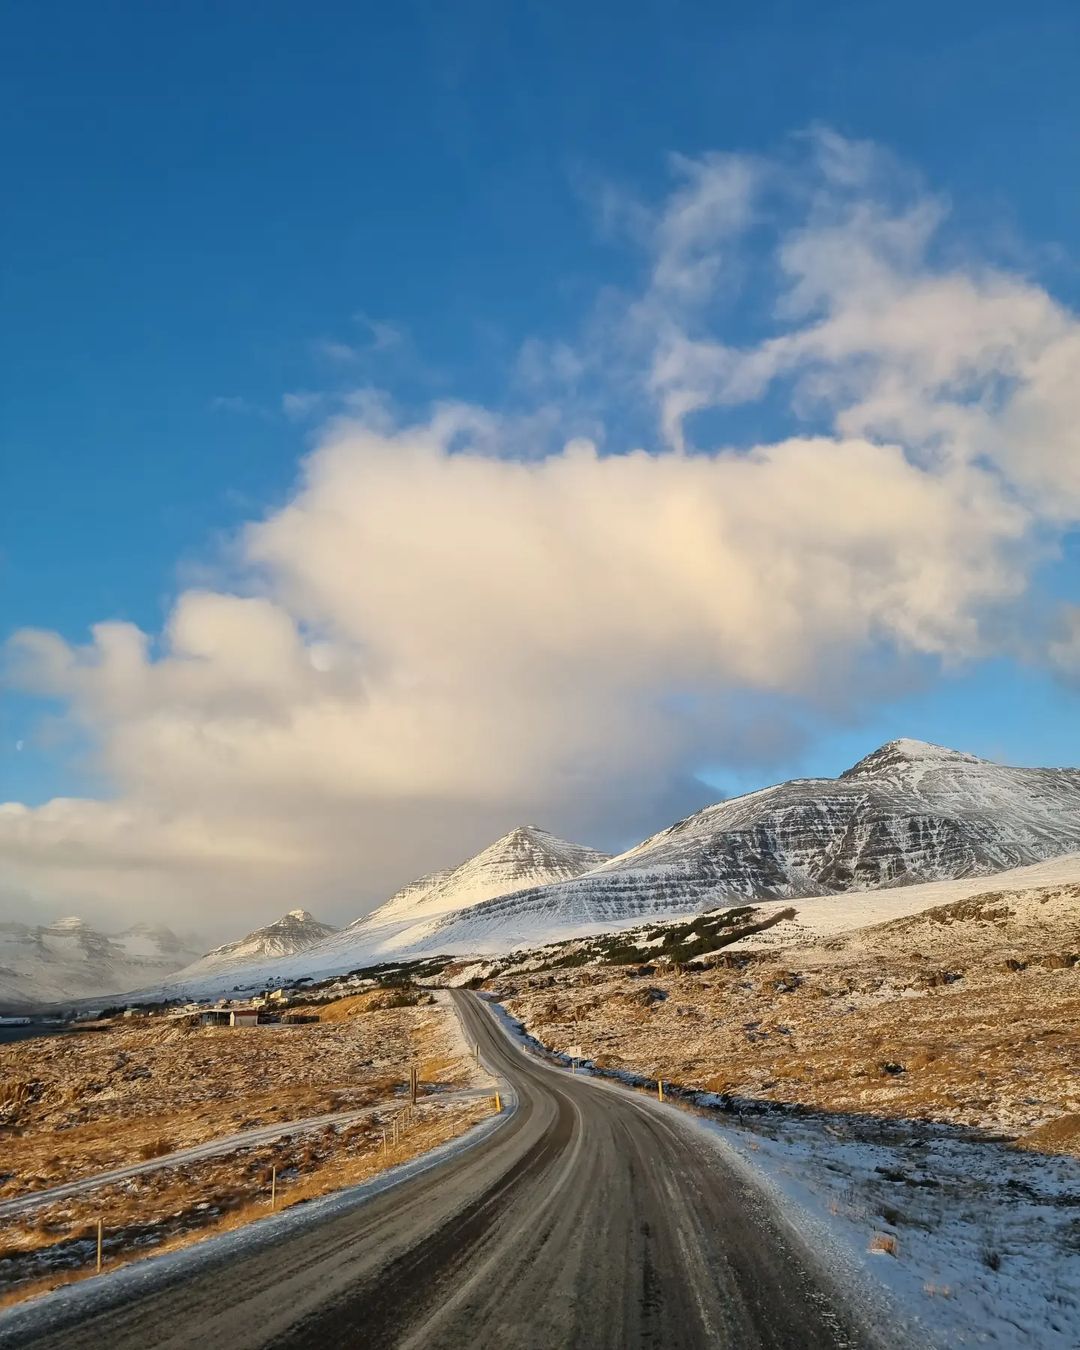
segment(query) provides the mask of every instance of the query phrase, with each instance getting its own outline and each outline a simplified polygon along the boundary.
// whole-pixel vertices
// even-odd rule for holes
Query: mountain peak
[[[514,827],[452,872],[452,876],[460,881],[466,875],[505,867],[524,876],[549,872],[562,877],[586,869],[604,860],[604,856],[584,846],[566,841],[535,825],[523,824]]]
[[[452,909],[465,908],[502,894],[575,877],[607,860],[607,856],[587,847],[561,839],[534,824],[518,824],[459,866],[431,874],[402,888],[374,913],[356,922],[368,927],[373,922],[392,921],[399,922],[406,917],[425,919]]]
[[[926,768],[941,764],[952,763],[975,764],[985,762],[971,754],[931,743],[910,738],[898,738],[884,744],[840,774],[840,779],[846,779],[869,776],[900,768],[917,767]]]
[[[335,928],[319,921],[305,909],[299,908],[290,911],[272,923],[248,933],[242,938],[214,949],[203,959],[217,962],[227,959],[244,959],[293,955],[336,932]]]
[[[520,824],[513,827],[491,844],[488,848],[495,848],[501,845],[523,840],[552,839],[552,835],[538,826],[531,824]]]

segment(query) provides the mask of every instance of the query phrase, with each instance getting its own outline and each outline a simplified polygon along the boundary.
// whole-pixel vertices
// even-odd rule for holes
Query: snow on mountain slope
[[[1080,853],[1073,853],[1038,863],[985,876],[969,877],[871,891],[812,897],[798,901],[796,917],[731,945],[729,949],[774,947],[795,948],[818,946],[825,940],[835,941],[843,934],[848,950],[861,943],[870,951],[870,937],[882,924],[891,926],[936,909],[982,895],[1004,893],[1013,896],[1039,896],[1051,888],[1066,890],[1080,886]],[[789,906],[789,901],[772,901],[758,907],[762,917]],[[921,951],[928,945],[922,936],[911,942],[912,947]],[[1080,903],[1073,899],[1077,920],[1080,924]]]
[[[186,966],[196,954],[190,941],[183,941],[167,928],[140,924],[116,935],[105,935],[75,916],[36,927],[19,923],[0,923],[0,1009],[26,1007],[66,999],[103,997],[123,989],[158,980]]]
[[[534,825],[518,826],[456,868],[442,870],[410,883],[370,914],[298,952],[270,960],[274,953],[247,953],[222,947],[153,992],[158,996],[203,996],[227,989],[260,987],[268,982],[340,973],[364,964],[396,959],[401,951],[409,950],[446,916],[467,913],[471,907],[515,890],[567,880],[607,860],[607,854],[560,839]]]
[[[352,930],[388,920],[408,919],[418,921],[451,911],[458,911],[494,897],[525,888],[572,878],[607,861],[609,856],[588,847],[562,840],[534,825],[518,826],[457,868],[438,872],[405,887],[374,912],[351,925]]]
[[[210,969],[227,963],[295,955],[337,932],[333,926],[318,921],[306,910],[300,908],[290,911],[273,923],[250,933],[244,937],[214,949],[190,969]]]
[[[978,878],[1080,851],[1080,770],[1007,768],[952,749],[901,739],[884,745],[835,779],[797,779],[710,806],[613,859],[523,826],[457,868],[433,874],[405,887],[376,911],[298,954],[271,961],[227,959],[208,977],[204,969],[170,982],[161,993],[199,995],[305,976],[319,978],[376,962],[423,955],[498,952],[730,904],[814,900],[815,906],[857,907],[863,893],[945,880]]]
[[[634,922],[651,915],[684,913],[751,898],[758,901],[867,890],[949,878],[985,875],[1080,850],[1080,770],[1008,768],[957,751],[912,740],[898,740],[881,747],[835,779],[793,780],[708,807],[569,882],[523,891],[478,906],[465,915],[449,916],[423,935],[422,950],[488,950],[565,933]]]

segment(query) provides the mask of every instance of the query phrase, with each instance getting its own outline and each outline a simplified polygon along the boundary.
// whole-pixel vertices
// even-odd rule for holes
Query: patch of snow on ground
[[[1074,1350],[1080,1343],[1080,1163],[1075,1158],[1024,1152],[940,1127],[813,1117],[758,1119],[738,1125],[706,1121],[743,1165],[765,1180],[784,1207],[797,1206],[815,1226],[838,1238],[869,1275],[885,1283],[900,1306],[917,1320],[932,1346],[946,1348],[987,1345],[1017,1350]],[[870,1251],[875,1238],[893,1239],[896,1255]]]
[[[988,875],[862,892],[851,892],[791,900],[753,902],[761,918],[793,905],[797,911],[795,920],[784,920],[765,932],[751,935],[730,945],[729,950],[743,948],[786,947],[886,922],[982,894],[1080,882],[1080,854],[1074,853],[1045,862]]]

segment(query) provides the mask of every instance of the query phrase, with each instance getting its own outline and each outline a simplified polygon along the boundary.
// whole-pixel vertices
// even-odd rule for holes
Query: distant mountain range
[[[94,998],[155,982],[189,964],[197,954],[192,939],[182,940],[166,927],[138,924],[114,936],[101,933],[76,916],[36,927],[20,923],[0,923],[0,1012],[66,999]]]
[[[615,858],[554,837],[536,826],[519,826],[463,864],[422,878],[399,891],[378,909],[336,933],[301,911],[213,953],[159,985],[159,993],[209,993],[309,975],[317,977],[414,954],[479,954],[552,941],[559,937],[754,900],[792,899],[991,874],[1080,850],[1080,770],[1010,768],[923,741],[897,740],[884,745],[835,779],[798,779],[706,807]],[[287,931],[295,920],[295,946]]]
[[[402,888],[379,908],[295,955],[272,963],[254,961],[237,950],[216,961],[225,948],[177,974],[167,987],[211,993],[232,981],[243,985],[255,979],[282,979],[347,970],[364,962],[372,952],[374,960],[391,959],[398,948],[413,946],[428,929],[500,895],[569,880],[606,861],[609,856],[587,847],[562,840],[535,826],[525,825],[515,828],[459,866],[430,874]],[[233,947],[245,947],[248,938]]]

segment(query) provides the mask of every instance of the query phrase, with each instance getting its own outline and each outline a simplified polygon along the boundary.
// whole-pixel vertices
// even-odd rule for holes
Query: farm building
[[[169,1020],[178,1021],[185,1021],[206,1026],[254,1026],[258,1024],[259,1018],[258,1008],[252,1007],[231,1008],[211,1008],[185,1009],[169,1015]]]

